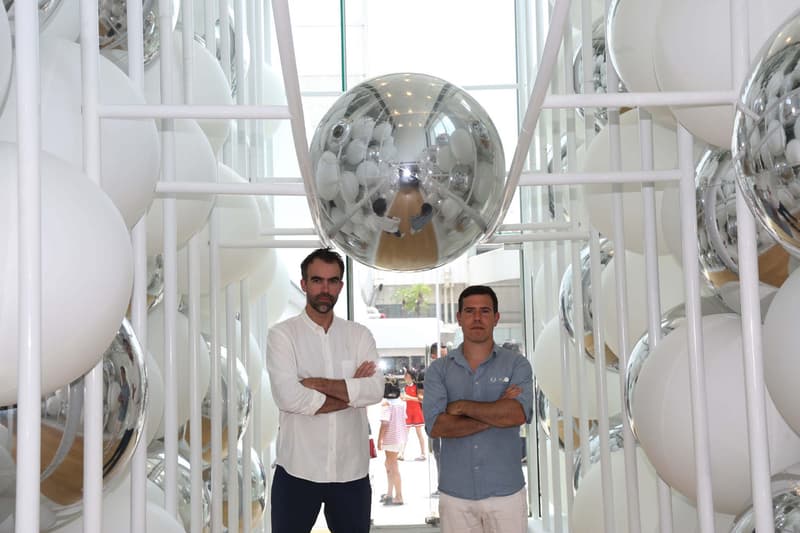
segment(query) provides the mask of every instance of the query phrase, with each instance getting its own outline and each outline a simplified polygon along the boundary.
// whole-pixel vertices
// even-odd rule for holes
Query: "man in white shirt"
[[[377,367],[378,356],[374,339],[370,331],[362,325],[336,317],[333,309],[343,285],[344,263],[339,254],[330,249],[317,249],[301,263],[301,286],[306,294],[307,303],[302,314],[273,326],[268,335],[267,364],[274,400],[280,411],[276,466],[272,487],[271,520],[273,533],[310,533],[323,503],[328,527],[332,533],[368,533],[370,525],[371,491],[368,474],[369,460],[369,432],[366,407],[381,401],[384,388],[384,377]]]

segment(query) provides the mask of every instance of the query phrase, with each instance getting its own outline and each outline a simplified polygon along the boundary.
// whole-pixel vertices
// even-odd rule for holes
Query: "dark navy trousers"
[[[328,528],[332,533],[370,533],[371,488],[368,476],[354,481],[338,483],[318,483],[291,476],[282,466],[276,466],[271,493],[271,515],[272,533],[309,533],[314,525],[323,504]]]

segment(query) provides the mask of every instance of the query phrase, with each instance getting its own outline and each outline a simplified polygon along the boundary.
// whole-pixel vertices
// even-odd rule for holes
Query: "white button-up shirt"
[[[362,325],[335,317],[327,332],[308,317],[304,311],[299,315],[276,325],[269,331],[266,361],[274,400],[280,411],[276,463],[293,476],[316,482],[346,482],[366,477],[369,468],[368,426],[366,407],[381,400],[384,388],[384,377],[380,369],[369,378],[352,378],[356,370],[363,361],[377,361],[378,357],[375,341],[370,331]],[[349,398],[349,407],[343,410],[322,414],[315,414],[325,401],[325,395],[302,385],[299,381],[308,377],[318,377],[345,380]]]

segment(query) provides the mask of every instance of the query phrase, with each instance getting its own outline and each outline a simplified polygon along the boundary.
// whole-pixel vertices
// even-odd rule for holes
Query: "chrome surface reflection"
[[[500,137],[488,114],[467,92],[443,80],[426,74],[387,74],[359,84],[337,100],[318,125],[310,147],[313,180],[306,184],[307,196],[316,227],[325,243],[334,244],[365,265],[387,270],[420,271],[440,266],[460,255],[486,234],[501,214],[505,180],[505,162]]]
[[[191,501],[192,497],[191,478],[191,464],[187,458],[189,453],[188,448],[181,448],[179,452],[177,463],[177,512],[186,532],[191,530]],[[165,453],[162,445],[148,449],[147,468],[147,478],[161,489],[165,490],[166,480],[166,468]],[[209,487],[204,484],[199,495],[201,502],[201,531],[210,531],[211,496]]]
[[[252,524],[256,524],[262,519],[266,506],[266,485],[267,481],[265,468],[257,452],[252,449],[246,454],[240,446],[236,454],[238,480],[237,484],[238,490],[239,511],[238,522],[238,532],[244,533],[244,517],[245,509],[249,509]],[[222,495],[223,503],[223,531],[230,531],[228,523],[229,473],[228,466],[231,456],[227,456],[223,461]],[[243,467],[245,459],[250,461],[250,477],[249,482],[251,490],[251,498],[249,502],[244,502],[243,484],[245,480]],[[203,477],[206,487],[210,492],[211,482],[211,468],[206,468],[203,473]]]
[[[800,37],[800,16],[795,15],[774,33],[760,52],[744,85],[736,111],[732,146],[737,180],[749,207],[764,229],[791,254],[800,258],[800,183],[797,173],[800,167],[800,48],[797,44]]]
[[[38,9],[40,30],[45,28],[48,22],[56,11],[60,8],[63,0],[38,0]],[[3,2],[8,18],[12,33],[14,32],[14,22],[15,16],[14,12],[15,0],[3,0]]]
[[[601,458],[599,424],[592,427],[589,434],[588,445],[589,455],[588,460],[584,459],[583,450],[577,447],[573,462],[573,477],[572,484],[573,492],[577,493],[581,479],[589,469],[593,465],[600,462]],[[610,453],[623,449],[624,444],[623,431],[623,423],[621,415],[614,415],[609,420],[609,434],[608,436]]]
[[[83,432],[84,378],[82,377],[43,398],[41,414],[41,530],[51,530],[78,516],[82,510],[83,468]],[[125,318],[114,340],[103,356],[103,482],[106,489],[126,471],[130,459],[139,441],[144,423],[147,396],[146,373],[143,353],[129,322]],[[4,450],[13,458],[17,438],[16,407],[8,407],[0,411],[0,432],[8,439],[0,439]],[[16,478],[14,462],[0,461],[0,479]],[[14,499],[16,485],[12,483],[0,494],[0,498]],[[8,513],[0,517],[0,523],[14,512],[13,504],[9,509],[0,506],[0,512]]]
[[[550,418],[549,409],[549,401],[546,396],[537,385],[535,388],[535,406],[537,418],[541,427],[546,435],[552,439],[552,429],[553,423]],[[557,409],[557,421],[558,445],[560,449],[565,449],[565,427],[563,413],[560,409]],[[572,423],[573,441],[574,448],[580,447],[580,432],[579,420],[573,417]],[[588,421],[590,432],[597,425],[597,421],[592,419]]]
[[[252,390],[249,385],[246,369],[241,361],[237,357],[235,374],[236,384],[235,392],[237,440],[241,438],[248,426],[252,412],[253,400]],[[224,458],[228,452],[228,374],[227,367],[228,355],[226,347],[220,345],[221,390],[222,438],[222,453]],[[202,455],[205,463],[210,463],[211,459],[211,386],[203,399],[201,407],[202,433]],[[191,427],[189,421],[182,428],[182,440],[189,444],[191,436]],[[203,333],[203,338],[210,347],[210,343],[207,335]]]
[[[594,93],[606,93],[608,85],[606,72],[607,68],[613,68],[609,60],[606,49],[605,26],[604,17],[595,21],[592,26],[592,78],[591,82]],[[576,42],[572,65],[573,77],[573,88],[576,94],[584,94],[584,72],[582,46],[580,42]],[[606,108],[597,108],[595,112],[595,128],[599,129],[606,125],[608,121]],[[624,84],[619,80],[616,92],[627,92]],[[583,108],[577,106],[576,110],[581,117],[586,116]]]
[[[719,296],[721,291],[731,291],[724,286],[732,283],[738,286],[738,229],[736,211],[736,197],[737,193],[736,180],[730,152],[726,150],[708,150],[700,159],[696,168],[696,186],[698,242],[701,272],[711,289]],[[770,235],[761,225],[757,225],[757,249],[760,281],[773,287],[780,287],[786,279],[790,271],[790,256]]]
[[[585,356],[593,362],[595,358],[593,332],[591,269],[590,247],[586,246],[580,251],[580,273],[583,299],[582,309],[584,325],[583,337],[584,336]],[[559,309],[560,319],[571,340],[575,341],[574,315],[575,311],[573,298],[572,265],[571,262],[565,270],[561,280],[559,294]],[[600,263],[603,269],[613,257],[614,253],[611,241],[607,239],[600,239]],[[619,358],[606,346],[605,362],[607,369],[619,371]]]
[[[771,477],[771,488],[773,509],[774,529],[775,533],[791,533],[800,531],[800,464],[795,464],[786,470]],[[754,510],[752,505],[735,518],[729,533],[752,533],[756,532]]]

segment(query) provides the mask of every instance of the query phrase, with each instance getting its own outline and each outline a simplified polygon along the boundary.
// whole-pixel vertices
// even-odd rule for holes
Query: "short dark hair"
[[[319,248],[310,253],[301,263],[301,273],[303,281],[307,279],[308,267],[314,260],[318,259],[326,263],[331,264],[336,263],[340,269],[340,274],[343,278],[344,272],[344,262],[340,254],[331,248]]]
[[[387,399],[397,399],[400,395],[400,389],[395,380],[387,378],[385,382],[384,391],[383,397]]]
[[[429,353],[432,355],[438,355],[438,342],[433,342],[435,343],[431,344]]]
[[[462,291],[458,299],[458,312],[461,312],[463,308],[463,302],[466,297],[477,295],[489,295],[493,303],[493,312],[498,313],[498,299],[492,288],[482,285],[472,285],[474,286],[469,286]]]

